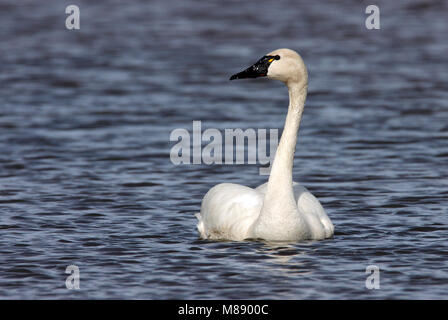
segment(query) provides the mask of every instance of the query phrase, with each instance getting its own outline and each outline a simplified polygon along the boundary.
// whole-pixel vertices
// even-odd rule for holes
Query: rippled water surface
[[[81,11],[81,29],[70,31],[65,28],[65,8],[71,1],[0,1],[0,298],[60,298],[205,299],[220,298],[253,299],[406,299],[445,299],[448,288],[448,108],[447,1],[376,1],[381,10],[381,30],[367,30],[364,25],[366,5],[361,1],[316,2],[308,1],[77,1]],[[170,160],[170,132],[179,127],[192,132],[192,120],[201,120],[203,129],[210,128],[282,128],[288,102],[286,88],[280,83],[264,80],[228,81],[228,77],[279,46],[300,51],[309,69],[309,93],[300,132],[295,160],[294,179],[304,184],[319,198],[336,227],[335,237],[324,241],[295,243],[199,241],[194,214],[199,211],[202,197],[215,183],[232,182],[254,187],[266,181],[256,165],[174,165]],[[77,265],[81,273],[80,291],[66,290],[66,266]],[[380,290],[366,290],[366,266],[377,265],[380,269]]]

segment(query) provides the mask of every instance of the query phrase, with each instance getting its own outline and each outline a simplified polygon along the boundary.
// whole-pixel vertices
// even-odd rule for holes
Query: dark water
[[[75,1],[81,12],[81,29],[70,31],[65,28],[65,7],[73,2],[65,1],[0,1],[0,298],[109,298],[162,299],[175,298],[366,299],[447,298],[448,286],[448,81],[447,1],[376,1],[381,10],[381,30],[367,30],[364,25],[366,1],[319,2],[277,1]],[[319,198],[337,228],[333,239],[316,242],[270,244],[261,242],[218,242],[198,240],[194,213],[198,212],[203,195],[217,182],[234,182],[254,187],[266,181],[255,165],[173,165],[169,156],[173,142],[168,141],[171,131],[179,127],[192,131],[192,120],[201,120],[204,128],[281,128],[286,114],[287,92],[281,83],[266,80],[229,82],[228,77],[279,46],[300,51],[309,69],[309,94],[301,128],[295,162],[294,179],[303,183]],[[80,290],[67,290],[65,268],[74,264],[80,268]],[[380,290],[368,290],[365,286],[367,265],[380,267]]]

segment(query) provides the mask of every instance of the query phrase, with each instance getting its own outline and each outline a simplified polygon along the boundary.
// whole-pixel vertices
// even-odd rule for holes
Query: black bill
[[[281,58],[277,55],[275,56],[264,56],[253,65],[243,71],[233,75],[230,78],[230,80],[239,79],[250,78],[254,78],[267,76],[269,66],[274,60],[278,60]]]

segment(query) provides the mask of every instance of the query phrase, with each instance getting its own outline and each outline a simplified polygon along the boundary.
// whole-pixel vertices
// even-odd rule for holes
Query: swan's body
[[[208,191],[203,200],[200,213],[196,215],[199,221],[197,228],[201,237],[205,239],[217,239],[240,240],[255,238],[284,241],[313,239],[317,240],[332,237],[334,230],[333,225],[318,200],[305,188],[292,180],[292,172],[294,155],[298,131],[306,97],[307,89],[307,71],[302,59],[296,52],[288,49],[280,49],[272,52],[258,61],[255,65],[238,74],[234,75],[231,79],[265,76],[285,82],[288,88],[290,101],[284,129],[275,157],[268,182],[254,189],[241,185],[225,183],[217,185]]]

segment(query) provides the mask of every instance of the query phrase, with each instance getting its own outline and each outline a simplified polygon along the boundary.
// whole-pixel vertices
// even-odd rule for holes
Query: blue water
[[[446,299],[448,288],[448,80],[447,1],[376,1],[381,11],[381,30],[367,30],[364,25],[366,1],[319,2],[277,1],[76,1],[81,11],[81,30],[66,30],[65,23],[67,1],[0,1],[0,297],[4,299],[82,298],[175,299]],[[334,238],[316,242],[286,243],[199,241],[194,214],[200,210],[201,199],[208,189],[220,182],[240,183],[254,187],[266,181],[256,165],[174,165],[170,159],[170,132],[179,127],[192,132],[192,121],[200,120],[204,129],[282,128],[287,106],[287,89],[280,83],[265,80],[227,81],[230,75],[243,69],[267,53],[282,46],[300,51],[309,69],[309,91],[295,158],[294,180],[300,181],[320,200],[336,227]],[[380,290],[365,289],[366,267],[373,264],[380,268]],[[80,269],[80,290],[67,290],[65,269],[72,264]]]

